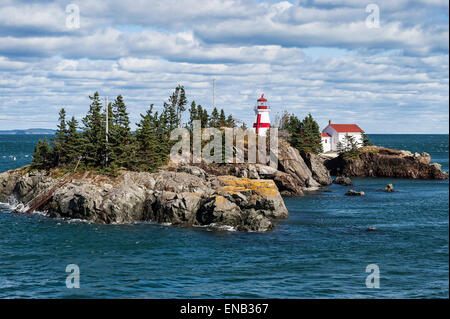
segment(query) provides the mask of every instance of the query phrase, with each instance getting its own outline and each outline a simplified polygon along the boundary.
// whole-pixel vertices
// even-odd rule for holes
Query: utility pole
[[[215,108],[215,78],[213,78],[213,108]]]
[[[109,112],[108,97],[105,98],[106,104],[106,123],[105,128],[106,126],[106,167],[108,164],[108,148],[109,136],[108,138],[109,132]]]

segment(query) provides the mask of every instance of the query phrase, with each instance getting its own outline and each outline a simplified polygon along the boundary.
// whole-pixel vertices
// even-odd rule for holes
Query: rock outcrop
[[[441,166],[436,163],[430,164],[430,155],[426,153],[419,154],[417,153],[413,154],[408,151],[402,151],[379,147],[371,146],[373,147],[366,147],[361,149],[361,154],[356,158],[346,158],[340,156],[325,162],[326,167],[330,170],[331,175],[339,175],[369,177],[387,177],[400,178],[423,179],[436,179],[440,180],[448,178],[448,173],[441,170]]]
[[[308,189],[317,189],[322,185],[314,179],[313,174],[303,159],[298,150],[289,145],[286,141],[280,139],[279,142],[278,159],[279,169],[284,172],[292,176],[297,183],[302,186]]]
[[[118,178],[110,179],[105,176],[89,173],[71,176],[71,181],[55,191],[52,196],[42,209],[48,210],[48,216],[57,218],[80,219],[98,223],[125,223],[139,221],[150,221],[185,226],[231,227],[243,231],[266,231],[272,229],[274,220],[288,217],[288,213],[275,182],[271,180],[240,178],[232,176],[210,176],[199,167],[186,166],[177,172],[167,171],[152,173],[122,172]],[[44,171],[36,171],[23,174],[15,171],[0,174],[0,193],[3,201],[11,196],[24,204],[53,186],[57,180]]]
[[[312,174],[313,179],[323,186],[330,185],[332,183],[330,173],[324,164],[325,160],[318,155],[311,153],[302,153],[301,155]]]
[[[365,196],[365,193],[362,191],[356,191],[351,189],[351,190],[348,191],[344,194],[347,196]]]
[[[353,182],[352,181],[349,177],[345,176],[337,176],[333,181],[334,184],[337,184],[345,186],[353,186]]]

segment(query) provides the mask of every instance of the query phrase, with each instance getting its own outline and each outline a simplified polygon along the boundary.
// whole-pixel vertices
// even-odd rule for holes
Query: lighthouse
[[[260,98],[257,101],[257,105],[255,108],[256,122],[252,125],[255,129],[257,135],[262,136],[266,136],[268,130],[270,126],[270,116],[269,118],[270,107],[266,105],[267,101],[268,100],[264,98],[264,94],[262,94]]]

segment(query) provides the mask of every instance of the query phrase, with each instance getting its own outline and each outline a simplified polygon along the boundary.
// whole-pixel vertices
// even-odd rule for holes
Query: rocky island
[[[328,160],[311,153],[300,153],[286,142],[281,140],[279,151],[279,169],[259,164],[199,164],[198,166],[169,164],[157,173],[121,171],[116,178],[90,172],[68,174],[65,184],[54,192],[38,209],[47,211],[48,217],[71,219],[79,219],[97,223],[127,223],[139,221],[150,221],[182,226],[194,226],[227,227],[242,231],[266,231],[273,228],[273,222],[289,216],[281,196],[299,196],[305,192],[318,189],[331,183],[331,175],[362,176],[381,176],[428,179],[448,179],[448,173],[442,171],[438,164],[431,164],[429,155],[371,147],[362,152],[358,158],[350,159],[337,158]],[[29,166],[0,174],[0,202],[16,201],[22,204],[22,211],[26,210],[25,206],[58,183],[62,174],[57,170],[32,170]]]
[[[331,159],[323,154],[319,126],[309,113],[302,121],[292,114],[285,114],[278,126],[281,135],[268,133],[270,137],[278,136],[274,165],[247,163],[238,164],[237,160],[227,164],[203,160],[198,164],[182,164],[169,160],[172,148],[180,141],[171,138],[175,129],[185,130],[182,136],[201,136],[212,129],[218,137],[225,136],[232,129],[247,133],[247,146],[239,149],[249,157],[249,135],[254,133],[237,127],[234,118],[215,108],[210,114],[192,100],[187,123],[180,123],[187,102],[183,86],[178,86],[165,104],[161,113],[153,112],[153,104],[142,115],[135,132],[131,131],[126,105],[120,94],[113,103],[103,106],[97,91],[90,97],[91,105],[80,126],[74,116],[67,123],[65,109],[60,110],[58,128],[50,142],[45,139],[36,144],[31,165],[0,174],[0,202],[17,203],[17,212],[46,211],[50,218],[78,219],[104,224],[148,221],[184,226],[230,227],[242,231],[267,231],[274,227],[274,221],[289,217],[282,196],[300,196],[309,191],[316,191],[332,183],[331,175],[346,177],[355,176],[412,178],[419,179],[445,179],[449,176],[437,164],[432,164],[429,155],[372,146],[356,147]],[[258,143],[253,138],[252,143],[266,145],[262,136]],[[238,153],[237,146],[230,148],[233,156]],[[211,141],[199,139],[197,146]],[[340,184],[352,184],[342,177]],[[194,141],[185,148],[194,150]],[[220,151],[224,144],[218,142]],[[201,154],[209,155],[203,149]]]

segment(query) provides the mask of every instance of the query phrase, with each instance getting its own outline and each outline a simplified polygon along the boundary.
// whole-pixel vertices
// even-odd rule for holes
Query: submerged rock
[[[362,191],[357,191],[350,189],[352,190],[350,190],[344,194],[347,196],[365,196],[365,193]]]
[[[354,185],[352,181],[349,177],[345,176],[338,176],[334,179],[333,183],[335,184],[339,184],[345,186],[352,186]]]

